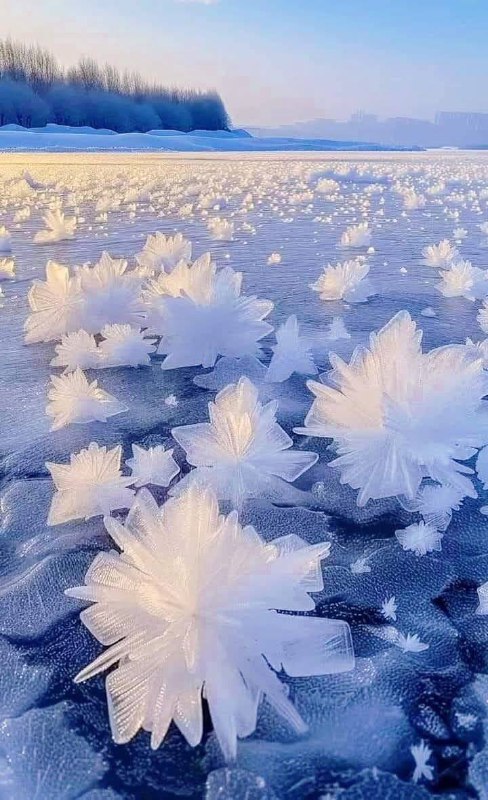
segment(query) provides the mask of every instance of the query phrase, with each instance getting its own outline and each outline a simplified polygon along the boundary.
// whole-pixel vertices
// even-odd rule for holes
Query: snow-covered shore
[[[316,139],[268,138],[255,138],[243,131],[193,131],[189,133],[166,130],[153,130],[146,133],[116,133],[107,129],[99,130],[85,127],[75,128],[51,124],[43,128],[29,129],[14,125],[0,126],[0,151],[41,151],[56,152],[79,151],[142,151],[220,152],[311,151],[386,151],[400,149],[373,144]]]

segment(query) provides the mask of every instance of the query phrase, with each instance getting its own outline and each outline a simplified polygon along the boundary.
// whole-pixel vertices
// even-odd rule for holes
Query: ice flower
[[[347,227],[345,231],[342,233],[340,241],[340,246],[346,248],[357,248],[368,247],[371,243],[371,231],[366,221],[359,224]]]
[[[461,504],[464,498],[464,492],[457,488],[447,484],[443,485],[430,483],[422,486],[414,499],[410,501],[402,500],[402,504],[407,510],[420,513],[424,520],[424,522],[440,531],[445,531],[449,525],[452,517],[453,510],[459,510]]]
[[[234,223],[219,217],[216,217],[210,220],[207,227],[213,239],[223,241],[232,241],[234,236]]]
[[[0,226],[0,254],[10,253],[12,249],[11,244],[11,236],[8,230],[4,226]]]
[[[167,487],[175,476],[179,473],[180,469],[172,456],[173,450],[165,450],[163,446],[159,445],[145,449],[136,444],[132,444],[132,449],[133,457],[127,460],[126,464],[131,470],[133,483],[138,488],[149,484],[163,487]]]
[[[317,183],[316,187],[316,191],[320,194],[332,194],[339,191],[340,187],[339,183],[333,179],[321,178]]]
[[[190,745],[197,746],[203,735],[202,701],[206,699],[215,734],[227,760],[236,756],[237,739],[254,732],[258,707],[263,697],[298,733],[307,729],[275,672],[283,669],[290,677],[336,673],[351,669],[354,663],[349,627],[345,622],[278,612],[315,610],[310,593],[320,591],[323,585],[320,562],[328,553],[328,543],[309,546],[293,533],[266,544],[251,526],[241,527],[236,512],[222,517],[213,493],[194,487],[159,507],[144,488],[138,495],[124,525],[109,517],[105,521],[108,532],[121,552],[102,552],[96,557],[85,577],[85,585],[68,590],[67,595],[92,603],[80,616],[92,634],[109,649],[76,676],[75,681],[82,682],[117,664],[106,678],[109,718],[114,740],[120,744],[130,741],[141,728],[151,732],[151,748],[159,748],[172,719]]]
[[[466,339],[466,346],[472,355],[476,358],[481,358],[483,361],[484,368],[488,370],[488,337],[480,341],[475,342],[468,337]]]
[[[266,374],[266,382],[284,382],[295,372],[302,375],[310,375],[318,372],[313,360],[309,345],[304,338],[300,336],[299,327],[296,315],[291,315],[284,324],[279,327],[275,334],[277,343],[273,348],[273,356]]]
[[[424,264],[431,267],[441,269],[448,269],[454,261],[458,260],[459,252],[456,247],[450,244],[449,240],[445,239],[434,245],[425,246],[422,251],[423,261]]]
[[[391,621],[396,621],[397,617],[396,613],[397,609],[396,597],[392,596],[384,600],[381,607],[381,612],[384,618]]]
[[[485,446],[479,451],[476,462],[476,470],[477,476],[481,483],[483,483],[484,488],[487,489],[488,487],[488,447]]]
[[[473,470],[460,463],[472,457],[478,449],[488,443],[488,415],[483,398],[488,392],[487,379],[482,360],[474,358],[465,346],[453,345],[422,353],[421,344],[422,333],[405,310],[397,314],[377,333],[370,334],[370,348],[357,348],[348,364],[334,354],[329,355],[334,370],[327,376],[330,385],[309,381],[308,386],[316,398],[305,420],[305,427],[297,429],[297,433],[333,439],[339,456],[330,463],[341,472],[341,481],[359,490],[358,504],[363,505],[370,499],[400,496],[413,500],[424,478],[455,488],[464,495],[477,496],[468,476]]]
[[[125,366],[137,367],[150,364],[150,354],[154,351],[155,347],[153,343],[145,339],[142,331],[127,324],[113,324],[102,327],[101,334],[103,338],[99,345],[100,365],[104,367]]]
[[[267,260],[267,264],[270,265],[275,265],[281,263],[282,259],[282,257],[280,253],[274,252],[269,255],[269,256]]]
[[[431,749],[422,739],[418,745],[413,745],[410,747],[410,751],[414,759],[415,767],[412,779],[415,784],[424,777],[428,781],[433,780],[433,767],[428,762],[432,754]]]
[[[292,483],[312,466],[317,460],[317,453],[292,450],[293,441],[276,421],[277,402],[273,401],[263,406],[258,400],[258,391],[248,378],[242,377],[238,383],[227,386],[216,395],[215,402],[208,403],[210,422],[177,427],[172,430],[173,437],[185,449],[187,462],[197,468],[185,478],[184,482],[200,481],[212,487],[220,499],[230,500],[237,508],[246,496],[260,496],[284,487],[283,481]]]
[[[479,601],[479,605],[476,610],[476,614],[480,615],[484,615],[488,614],[488,582],[487,582],[477,588],[478,597]]]
[[[449,269],[444,269],[440,274],[442,279],[438,287],[439,291],[446,297],[456,297],[460,296],[472,301],[485,298],[488,294],[488,271],[475,267],[468,261],[464,260],[452,264]]]
[[[418,556],[422,556],[434,551],[440,551],[442,548],[441,542],[444,535],[433,526],[422,521],[421,522],[412,524],[406,528],[395,532],[395,535],[402,548],[407,551],[412,551]]]
[[[0,257],[0,280],[11,279],[15,277],[15,263],[13,258],[9,257]]]
[[[376,293],[367,277],[370,267],[365,261],[358,259],[338,263],[334,266],[328,264],[315,283],[310,284],[310,288],[317,292],[322,300],[333,301],[341,299],[351,303],[363,302]]]
[[[72,372],[79,368],[81,370],[100,367],[100,354],[94,336],[83,330],[65,334],[62,338],[60,344],[56,345],[55,349],[57,354],[50,362],[52,366],[65,367],[65,372]]]
[[[328,340],[332,341],[336,341],[342,339],[350,339],[351,337],[345,325],[344,321],[342,317],[334,317],[330,323],[328,332],[327,336]]]
[[[466,238],[468,234],[468,232],[465,228],[461,227],[456,227],[453,231],[453,236],[456,241],[460,241]]]
[[[60,339],[65,333],[77,331],[82,327],[81,322],[82,296],[78,279],[70,276],[68,267],[49,260],[46,267],[46,281],[34,280],[28,294],[28,302],[33,313],[28,318],[24,326],[26,343],[45,342]]]
[[[272,301],[241,295],[242,275],[229,267],[219,270],[209,257],[194,263],[189,269],[188,288],[184,296],[165,298],[161,314],[164,336],[157,353],[166,354],[162,369],[191,366],[213,367],[219,355],[237,357],[260,354],[259,341],[272,331],[272,327],[264,321],[273,308]]]
[[[488,334],[488,298],[484,300],[483,305],[480,309],[477,318],[478,323],[481,329],[484,333]]]
[[[61,210],[59,208],[47,211],[43,219],[46,229],[37,232],[34,237],[34,242],[40,244],[56,242],[73,238],[77,225],[77,221],[76,217],[66,218]]]
[[[108,418],[127,410],[126,406],[101,388],[96,380],[89,383],[84,373],[79,368],[72,372],[58,376],[51,376],[51,387],[48,393],[49,402],[46,408],[46,414],[54,419],[51,430],[55,431],[72,423],[82,424],[94,421],[106,422]]]
[[[93,442],[85,449],[71,455],[69,464],[46,463],[47,468],[51,474],[56,488],[51,504],[48,516],[48,525],[62,524],[71,520],[83,518],[86,520],[94,516],[110,514],[112,510],[129,508],[133,501],[134,491],[126,487],[133,483],[133,478],[121,475],[120,465],[122,452],[121,444],[110,450]]]
[[[82,294],[82,328],[91,333],[99,333],[105,325],[118,323],[123,324],[137,324],[141,322],[141,314],[140,291],[142,280],[141,276],[135,271],[127,272],[127,262],[122,259],[114,259],[105,251],[98,262],[92,267],[85,265],[78,268],[77,276]]]
[[[139,265],[144,268],[153,271],[158,270],[164,272],[170,272],[176,267],[179,262],[190,262],[192,251],[192,244],[179,233],[172,237],[167,236],[160,232],[148,236],[142,251],[136,255],[136,259]]]
[[[426,203],[426,200],[424,196],[420,194],[418,194],[413,190],[408,190],[403,193],[403,205],[406,210],[416,210],[425,207]]]
[[[412,634],[408,633],[405,635],[399,631],[398,633],[396,644],[404,653],[418,653],[426,651],[430,645],[421,641],[418,634]]]

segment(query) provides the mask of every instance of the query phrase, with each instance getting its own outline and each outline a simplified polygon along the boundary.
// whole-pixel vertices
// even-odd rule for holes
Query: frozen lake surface
[[[150,366],[85,370],[88,376],[128,408],[104,422],[69,425],[51,433],[52,419],[45,414],[49,384],[56,341],[25,345],[23,327],[29,312],[27,295],[33,279],[44,280],[47,260],[71,267],[96,263],[105,251],[134,269],[149,234],[182,235],[192,242],[194,259],[209,251],[216,264],[243,273],[243,294],[269,300],[275,305],[265,320],[276,329],[295,314],[320,374],[330,369],[328,352],[336,352],[346,361],[398,312],[406,309],[423,333],[422,350],[486,339],[477,317],[486,294],[471,287],[485,275],[465,280],[457,297],[441,293],[442,269],[427,265],[423,249],[447,239],[459,252],[445,270],[462,259],[483,270],[488,269],[488,152],[435,151],[423,153],[73,154],[13,153],[0,155],[0,223],[10,234],[10,244],[15,274],[2,281],[0,405],[1,411],[0,644],[3,660],[0,682],[0,798],[7,800],[89,800],[199,798],[210,800],[425,800],[429,797],[488,798],[488,617],[478,613],[478,588],[488,581],[487,491],[475,475],[476,497],[466,497],[443,532],[442,545],[421,555],[403,547],[394,533],[421,519],[392,496],[357,505],[357,490],[339,480],[329,439],[296,435],[314,399],[302,374],[274,384],[263,379],[276,341],[272,333],[262,339],[261,365],[253,357],[220,359],[214,368],[188,367],[161,370],[163,355],[152,355]],[[72,678],[103,649],[79,620],[80,602],[65,596],[64,589],[80,585],[96,553],[113,548],[100,516],[49,527],[46,520],[55,487],[44,462],[63,463],[91,443],[123,447],[123,462],[132,456],[131,445],[171,447],[183,474],[190,472],[183,448],[173,440],[171,429],[208,421],[207,406],[218,391],[245,374],[257,385],[262,401],[278,400],[277,421],[292,436],[295,449],[319,453],[319,460],[273,503],[267,496],[244,500],[240,517],[266,540],[295,533],[311,544],[331,541],[331,554],[323,564],[324,589],[314,595],[317,615],[349,622],[356,658],[355,670],[330,676],[282,678],[309,730],[297,736],[265,701],[260,707],[256,732],[239,742],[236,761],[226,766],[207,714],[202,742],[193,749],[173,724],[158,751],[150,750],[148,733],[140,732],[124,746],[111,741],[103,674],[79,685]],[[372,294],[363,302],[324,299],[312,287],[327,265],[359,258],[368,265]],[[77,222],[72,239],[34,243],[47,211],[57,208]],[[367,222],[369,239],[356,247],[339,246],[346,228]],[[414,781],[416,747],[423,743],[429,749],[428,768]],[[426,648],[402,648],[398,635],[415,636]],[[331,324],[340,317],[350,338],[331,336]],[[166,497],[166,488],[151,487],[160,504]]]

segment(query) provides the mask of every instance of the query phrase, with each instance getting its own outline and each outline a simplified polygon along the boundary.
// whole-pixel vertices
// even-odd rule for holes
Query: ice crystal
[[[141,315],[140,290],[142,279],[138,272],[127,272],[127,262],[122,259],[112,259],[108,253],[104,252],[98,262],[92,267],[85,265],[78,268],[76,276],[82,295],[82,328],[91,333],[100,333],[104,326],[110,324],[137,324],[141,322]]]
[[[370,281],[367,277],[370,267],[364,260],[357,259],[343,262],[333,266],[329,264],[315,282],[309,285],[313,290],[317,292],[322,300],[331,301],[342,299],[348,302],[356,303],[365,301],[375,292]]]
[[[415,767],[412,779],[415,784],[424,777],[428,781],[433,780],[433,767],[428,762],[432,754],[431,749],[422,739],[418,745],[413,745],[409,748],[415,762]]]
[[[273,356],[267,371],[266,378],[267,382],[282,382],[286,380],[294,373],[305,375],[312,375],[318,372],[313,360],[309,345],[304,338],[300,336],[298,320],[296,316],[292,315],[275,332],[277,344],[273,347]]]
[[[90,384],[81,369],[77,368],[74,372],[58,376],[51,376],[51,387],[48,393],[49,402],[46,408],[47,415],[55,418],[50,430],[54,431],[73,423],[83,424],[97,420],[105,423],[109,417],[128,410],[126,406],[101,388],[95,380]]]
[[[128,486],[133,483],[133,477],[122,476],[120,468],[122,449],[119,445],[110,450],[93,442],[85,449],[71,455],[69,464],[46,463],[56,488],[51,504],[48,517],[48,525],[55,525],[82,518],[87,519],[100,515],[108,515],[112,510],[128,508],[132,505],[134,493]]]
[[[136,255],[136,259],[139,265],[147,270],[154,271],[171,272],[177,265],[180,261],[187,262],[191,261],[192,248],[192,244],[179,233],[172,237],[167,236],[160,232],[148,236],[142,251]]]
[[[488,582],[487,582],[477,588],[478,597],[479,601],[479,605],[476,610],[477,615],[484,615],[488,614]]]
[[[434,481],[454,487],[465,495],[476,496],[471,481],[467,476],[472,470],[459,462],[471,458],[479,448],[488,443],[488,417],[483,400],[488,388],[482,360],[473,358],[466,347],[456,345],[438,348],[424,354],[421,349],[421,334],[407,312],[399,312],[380,332],[370,334],[370,348],[357,348],[349,365],[334,354],[330,356],[333,369],[329,376],[330,385],[309,381],[308,386],[316,398],[305,420],[305,427],[297,429],[297,433],[334,439],[339,456],[330,464],[340,470],[342,481],[359,490],[358,505],[364,505],[369,499],[403,495],[411,499],[415,497],[423,479],[429,477]]]
[[[214,240],[228,241],[232,241],[234,236],[234,223],[219,217],[216,217],[208,223],[208,228]]]
[[[0,257],[0,280],[11,279],[15,277],[15,262],[13,258],[9,257]]]
[[[427,246],[422,250],[423,262],[426,265],[434,268],[447,269],[458,259],[459,253],[456,247],[450,244],[449,240],[445,239],[436,244]]]
[[[273,401],[263,406],[259,401],[257,388],[246,378],[241,378],[237,384],[229,385],[217,394],[214,402],[209,403],[210,422],[173,428],[172,435],[185,450],[187,461],[197,469],[190,473],[185,480],[205,482],[213,488],[220,499],[231,500],[237,507],[245,496],[260,496],[280,489],[281,481],[292,483],[316,462],[318,456],[311,452],[292,450],[293,441],[276,421],[277,403]]]
[[[354,225],[347,227],[345,231],[342,233],[340,241],[340,246],[346,248],[357,248],[368,247],[371,243],[371,231],[367,222],[363,222],[355,226]]]
[[[219,355],[239,357],[246,355],[256,355],[260,353],[259,341],[272,331],[272,327],[264,320],[274,307],[271,301],[241,295],[242,275],[227,267],[218,271],[215,264],[208,258],[201,261],[196,269],[196,262],[189,271],[190,290],[180,297],[169,297],[164,300],[164,309],[162,313],[164,336],[157,353],[166,354],[162,369],[201,365],[205,367],[213,367]]]
[[[150,355],[156,349],[152,342],[145,339],[142,331],[127,324],[112,324],[103,326],[101,333],[103,339],[98,347],[102,366],[107,367],[122,366],[126,365],[133,367],[150,365]]]
[[[24,327],[25,331],[25,342],[30,343],[60,339],[65,333],[77,331],[81,328],[81,309],[82,297],[78,280],[71,277],[67,267],[49,260],[46,267],[46,281],[34,280],[28,294],[28,302],[33,313],[27,319]]]
[[[277,613],[282,610],[302,612],[315,609],[310,593],[322,589],[321,559],[328,555],[328,543],[309,546],[292,534],[265,544],[251,526],[242,528],[234,511],[227,517],[221,516],[214,494],[194,487],[159,508],[146,490],[140,490],[124,526],[112,518],[105,519],[106,528],[121,552],[101,552],[86,573],[85,585],[67,591],[67,595],[93,603],[80,615],[85,625],[108,649],[75,677],[79,683],[118,663],[106,679],[110,724],[115,742],[126,743],[142,728],[151,732],[151,746],[155,749],[162,743],[172,719],[192,747],[200,743],[203,732],[202,699],[206,699],[216,736],[227,760],[236,756],[237,738],[249,736],[256,727],[257,708],[263,696],[299,733],[306,728],[274,671],[283,669],[291,676],[320,675],[352,669],[354,662],[347,622]]]
[[[100,367],[100,354],[94,336],[83,330],[79,331],[65,334],[62,338],[60,344],[56,345],[55,349],[57,354],[50,362],[52,366],[65,367],[65,372],[72,372],[79,368],[81,370]]]
[[[180,469],[172,456],[173,450],[167,450],[161,445],[145,449],[134,443],[132,446],[133,457],[127,460],[126,464],[131,470],[133,483],[138,488],[149,484],[157,486],[167,487],[175,476],[179,473]]]
[[[450,268],[442,271],[441,276],[442,280],[438,286],[439,291],[446,297],[456,297],[460,296],[472,301],[485,298],[488,294],[488,271],[475,267],[468,261],[459,261],[450,265]]]
[[[443,534],[430,524],[422,522],[412,524],[406,528],[395,532],[395,535],[402,548],[407,551],[412,551],[418,556],[422,556],[434,551],[440,551],[442,548],[441,541],[442,543]]]
[[[396,613],[397,609],[396,597],[392,596],[384,600],[381,607],[381,612],[384,618],[392,621],[396,621],[397,617]]]
[[[46,229],[37,232],[34,237],[34,242],[40,244],[45,244],[70,239],[72,239],[77,226],[77,219],[74,217],[70,218],[66,218],[60,209],[56,208],[47,212],[43,218]]]
[[[0,226],[0,254],[10,253],[12,248],[11,245],[11,237],[9,232],[4,226]]]

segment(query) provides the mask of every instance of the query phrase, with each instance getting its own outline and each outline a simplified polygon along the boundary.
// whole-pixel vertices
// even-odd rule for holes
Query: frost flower
[[[275,333],[277,344],[273,348],[273,356],[266,374],[266,382],[284,382],[294,373],[305,375],[316,374],[318,371],[316,367],[308,344],[300,335],[298,322],[296,316],[292,315],[287,320]]]
[[[83,330],[65,334],[62,338],[60,344],[56,345],[55,349],[57,354],[51,361],[51,366],[65,367],[65,372],[72,372],[79,368],[82,370],[101,366],[99,350],[96,343],[94,336]]]
[[[213,488],[220,499],[231,500],[236,508],[246,496],[259,496],[280,488],[282,481],[290,483],[294,481],[310,468],[317,460],[317,453],[292,450],[293,441],[276,421],[277,403],[273,401],[264,406],[259,402],[257,388],[244,376],[237,384],[228,386],[218,393],[214,402],[209,403],[210,422],[178,427],[172,429],[172,435],[185,450],[188,463],[197,468],[186,477],[185,481],[202,481]]]
[[[442,278],[441,282],[438,286],[439,291],[446,297],[456,297],[460,296],[472,301],[485,298],[488,294],[488,271],[475,267],[468,261],[459,261],[452,264],[449,269],[445,269],[440,273]]]
[[[366,301],[369,297],[375,293],[370,281],[366,277],[369,272],[370,267],[365,261],[358,259],[339,263],[335,266],[327,265],[322,275],[309,287],[318,292],[321,300],[332,301],[341,299],[353,303]]]
[[[351,669],[354,661],[348,623],[321,618],[281,614],[281,610],[303,612],[315,609],[310,593],[320,591],[323,585],[320,562],[328,553],[328,544],[308,545],[293,533],[266,544],[251,526],[242,528],[234,511],[227,517],[221,516],[213,493],[193,487],[160,508],[144,488],[138,495],[124,525],[112,518],[105,519],[106,528],[121,552],[102,552],[96,557],[85,577],[85,585],[68,590],[67,595],[92,603],[80,616],[92,634],[109,648],[74,678],[79,683],[117,664],[106,678],[109,718],[114,740],[119,744],[129,742],[141,728],[151,732],[151,748],[158,749],[172,720],[192,747],[200,743],[203,733],[203,698],[207,703],[214,730],[226,760],[236,756],[237,738],[246,737],[255,730],[258,705],[263,698],[299,733],[306,729],[275,672],[284,669],[291,677],[336,673]]]
[[[432,754],[431,749],[422,739],[418,745],[413,745],[409,748],[415,762],[415,767],[412,779],[415,784],[421,779],[424,778],[428,781],[433,780],[433,767],[428,762]]]
[[[82,328],[91,333],[99,333],[105,325],[118,323],[125,324],[137,324],[141,322],[141,313],[140,292],[142,277],[135,271],[127,272],[127,262],[122,259],[112,259],[108,253],[104,252],[98,262],[93,267],[85,266],[79,267],[76,274],[82,295]]]
[[[452,263],[458,259],[459,253],[456,247],[450,244],[449,240],[445,239],[439,242],[439,244],[426,246],[422,251],[423,263],[428,266],[439,269],[449,269]]]
[[[13,258],[9,257],[0,257],[0,280],[11,279],[15,277],[15,263]]]
[[[257,343],[271,331],[272,327],[264,321],[274,306],[271,301],[241,295],[242,275],[228,267],[217,271],[217,267],[208,257],[195,262],[188,270],[187,280],[188,289],[183,296],[165,298],[161,316],[164,334],[157,353],[167,354],[163,364],[163,369],[191,366],[213,367],[219,355],[237,357],[260,354],[260,348]]]
[[[234,223],[228,221],[222,218],[216,217],[209,222],[207,227],[212,236],[213,239],[223,241],[232,241],[234,236]]]
[[[99,387],[96,380],[89,383],[84,373],[79,368],[74,371],[60,376],[51,375],[51,387],[48,393],[49,402],[46,408],[46,414],[55,418],[50,430],[54,431],[64,427],[71,423],[83,424],[94,421],[106,422],[109,417],[127,411],[127,407],[111,395]]]
[[[0,226],[0,253],[3,254],[10,253],[12,249],[11,244],[11,236],[8,230],[4,226]]]
[[[150,364],[150,354],[154,351],[155,347],[153,343],[144,338],[144,334],[140,329],[131,327],[130,325],[114,324],[104,326],[100,333],[104,337],[99,346],[101,366],[105,367],[126,366],[136,367]]]
[[[40,244],[56,242],[73,238],[75,230],[77,226],[77,219],[74,217],[70,218],[66,218],[59,208],[53,210],[49,210],[43,218],[46,230],[42,230],[36,233],[34,237],[34,242]]]
[[[82,327],[81,318],[82,296],[77,278],[71,277],[67,267],[49,260],[46,267],[46,281],[34,280],[28,294],[28,300],[32,313],[26,321],[24,326],[26,343],[45,342],[60,339],[66,333],[76,331]]]
[[[133,457],[127,460],[126,464],[131,470],[133,483],[138,488],[149,484],[157,486],[167,487],[175,476],[179,473],[180,469],[172,456],[173,450],[167,450],[161,445],[145,449],[134,443],[132,446]]]
[[[355,226],[354,225],[347,227],[345,231],[342,233],[340,241],[340,246],[346,248],[360,248],[369,246],[371,243],[371,231],[366,221]]]
[[[442,548],[441,542],[444,535],[433,526],[421,521],[421,522],[412,524],[406,528],[395,532],[395,535],[402,548],[407,551],[412,551],[418,556],[422,556],[434,551],[440,551]]]
[[[484,333],[488,334],[488,299],[485,299],[483,305],[480,310],[477,316],[477,320],[479,324],[481,329]]]
[[[112,510],[129,508],[132,504],[134,491],[126,487],[133,482],[133,478],[121,475],[120,466],[122,448],[120,444],[111,450],[92,442],[88,448],[70,456],[70,464],[59,464],[47,462],[46,466],[52,476],[56,489],[51,504],[48,516],[48,525],[62,524],[75,519],[85,518],[85,520],[98,515],[108,515]]]
[[[139,265],[147,270],[154,271],[170,272],[176,267],[179,262],[190,262],[192,251],[192,244],[179,233],[172,237],[165,236],[162,232],[157,232],[153,235],[149,235],[142,251],[136,255],[136,259]]]
[[[330,358],[333,369],[328,378],[330,385],[309,381],[308,386],[316,398],[305,420],[305,427],[297,429],[297,433],[333,439],[339,456],[330,463],[341,472],[341,481],[359,490],[358,504],[363,505],[370,499],[401,496],[411,499],[415,497],[423,479],[428,477],[439,484],[452,486],[464,495],[477,496],[468,476],[473,470],[459,462],[469,459],[488,442],[488,416],[483,398],[488,392],[487,379],[481,358],[473,358],[467,347],[455,345],[438,348],[424,354],[421,349],[422,334],[406,311],[401,311],[378,333],[370,334],[370,348],[357,348],[349,365],[333,353]]]
[[[486,583],[480,586],[477,590],[479,602],[479,605],[475,612],[479,615],[484,615],[488,614],[488,581]]]

